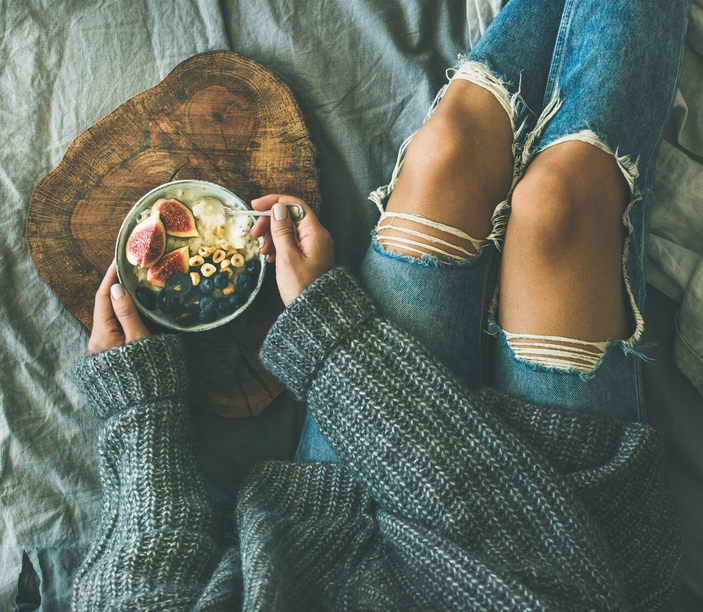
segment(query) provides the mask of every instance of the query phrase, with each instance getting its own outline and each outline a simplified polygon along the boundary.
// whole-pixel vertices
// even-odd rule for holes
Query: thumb
[[[111,300],[114,312],[124,332],[125,338],[125,343],[133,342],[150,336],[150,332],[145,327],[131,298],[125,291],[124,287],[120,284],[113,284],[110,290]]]
[[[283,203],[275,203],[272,208],[272,213],[270,223],[270,232],[276,251],[277,256],[299,252],[295,239],[295,229],[287,206]]]

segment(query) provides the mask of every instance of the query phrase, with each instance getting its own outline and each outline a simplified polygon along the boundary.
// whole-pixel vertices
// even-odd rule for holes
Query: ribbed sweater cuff
[[[157,335],[92,355],[79,362],[75,371],[77,380],[95,415],[104,419],[127,407],[171,397],[184,397],[188,390],[188,380],[185,355],[182,340],[177,335]]]
[[[310,383],[318,369],[335,347],[353,335],[354,330],[377,313],[375,306],[351,274],[344,268],[338,267],[318,278],[295,299],[279,317],[267,335],[260,353],[260,358],[265,367],[285,385],[297,399],[303,399]]]

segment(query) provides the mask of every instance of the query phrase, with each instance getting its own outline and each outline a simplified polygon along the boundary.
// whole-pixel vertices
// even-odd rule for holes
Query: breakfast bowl
[[[254,221],[251,216],[231,213],[251,210],[243,200],[227,189],[211,182],[196,180],[179,180],[158,186],[139,199],[126,216],[118,234],[115,254],[118,279],[132,298],[140,313],[152,321],[169,329],[188,332],[206,331],[230,322],[251,306],[262,285],[266,266],[265,258],[259,251],[264,238],[256,239],[249,234]]]

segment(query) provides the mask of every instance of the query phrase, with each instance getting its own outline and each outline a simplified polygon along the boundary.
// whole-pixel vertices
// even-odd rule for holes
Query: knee
[[[509,229],[510,233],[518,233],[520,241],[528,245],[533,253],[545,255],[557,254],[577,239],[585,227],[579,223],[579,207],[568,181],[555,174],[541,171],[531,173],[518,183],[512,197]]]
[[[404,164],[404,168],[415,175],[429,177],[443,174],[459,165],[467,153],[466,140],[463,136],[461,128],[454,123],[449,113],[435,113],[417,132],[410,143]]]
[[[586,154],[598,153],[600,167],[587,158],[571,155],[572,150],[563,155],[549,149],[537,156],[513,192],[509,231],[519,234],[519,239],[528,243],[533,253],[547,257],[560,257],[569,249],[591,245],[596,249],[601,242],[620,239],[623,231],[622,216],[627,200],[624,180],[613,158],[603,159],[600,155],[607,155],[593,146],[576,143],[592,149]]]
[[[472,174],[476,188],[492,191],[498,187],[494,183],[509,185],[512,178],[512,130],[508,116],[492,94],[484,88],[465,81],[452,82],[432,115],[413,137],[408,149],[405,165],[414,172],[439,175],[455,172]]]

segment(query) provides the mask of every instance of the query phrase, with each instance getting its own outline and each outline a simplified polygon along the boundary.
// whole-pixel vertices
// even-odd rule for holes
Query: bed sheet
[[[99,516],[99,488],[94,451],[95,426],[86,416],[71,375],[73,363],[86,352],[87,331],[58,301],[34,269],[27,250],[24,227],[32,188],[59,162],[71,140],[131,96],[157,83],[180,61],[206,50],[231,49],[263,63],[293,87],[308,118],[313,139],[321,151],[325,222],[336,240],[338,260],[354,268],[361,262],[377,213],[366,197],[371,190],[388,181],[401,142],[421,124],[432,99],[445,80],[445,69],[476,41],[500,8],[500,0],[437,1],[429,0],[309,0],[304,3],[276,0],[122,0],[0,0],[0,202],[3,207],[0,229],[0,610],[11,609],[24,548],[34,546],[80,546],[86,542]],[[258,418],[232,422],[202,412],[194,415],[195,434],[201,442],[203,465],[222,489],[233,488],[255,457],[290,457],[300,427],[301,407],[283,397]],[[703,578],[694,572],[692,584],[703,585]],[[690,112],[689,129],[698,121]]]
[[[703,112],[703,0],[693,0],[684,49],[680,83],[671,117],[657,161],[655,175],[654,194],[657,200],[653,213],[649,249],[648,281],[680,304],[676,318],[674,352],[677,365],[703,395]]]

